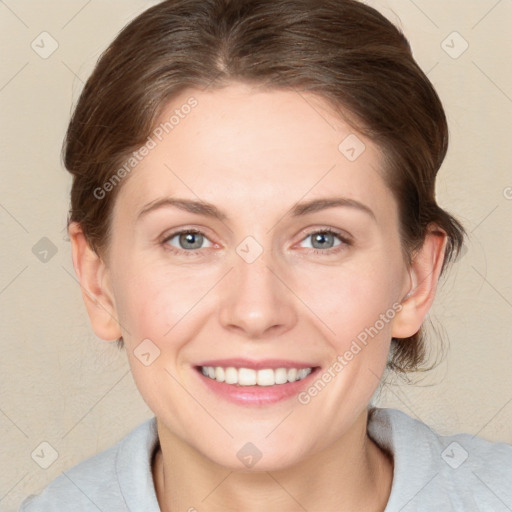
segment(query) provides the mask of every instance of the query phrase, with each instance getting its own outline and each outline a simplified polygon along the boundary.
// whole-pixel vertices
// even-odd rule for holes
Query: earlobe
[[[410,290],[401,301],[402,308],[395,318],[393,323],[392,334],[393,338],[409,338],[418,332],[430,309],[434,299],[443,264],[447,239],[446,233],[437,229],[432,229],[428,233],[421,248],[414,256],[409,269],[410,281]]]
[[[68,232],[72,248],[73,265],[81,287],[83,299],[94,331],[99,338],[110,341],[120,338],[122,333],[118,322],[113,293],[110,285],[107,267],[101,258],[90,246],[79,223],[71,222],[68,227]]]

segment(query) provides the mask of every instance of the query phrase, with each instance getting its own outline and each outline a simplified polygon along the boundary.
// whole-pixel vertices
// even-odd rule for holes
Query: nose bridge
[[[284,331],[290,328],[296,320],[293,301],[289,291],[275,274],[276,263],[273,259],[270,249],[265,250],[254,259],[246,257],[247,253],[251,251],[251,247],[242,243],[234,256],[234,267],[230,275],[225,294],[222,298],[220,312],[220,320],[224,327],[233,329],[237,328],[245,332],[248,337],[262,337],[268,332]]]

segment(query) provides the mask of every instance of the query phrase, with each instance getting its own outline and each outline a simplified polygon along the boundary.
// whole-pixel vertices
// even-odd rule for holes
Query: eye
[[[210,247],[213,245],[204,234],[197,230],[188,229],[186,230],[182,230],[171,234],[164,239],[162,243],[169,245],[179,251],[192,252],[206,247]],[[204,246],[205,241],[208,245]]]
[[[313,249],[315,253],[322,252],[335,252],[344,246],[350,245],[350,240],[345,236],[338,232],[331,229],[323,229],[312,232],[303,239],[302,243],[311,240],[305,247]]]

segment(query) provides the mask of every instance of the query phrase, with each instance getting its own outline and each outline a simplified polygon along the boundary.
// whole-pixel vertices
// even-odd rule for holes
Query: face
[[[401,248],[396,200],[383,180],[379,149],[335,115],[322,100],[311,95],[286,91],[264,91],[235,83],[223,89],[207,91],[189,90],[173,100],[161,118],[164,123],[193,96],[198,104],[179,120],[164,138],[153,136],[154,146],[124,181],[114,208],[107,268],[115,307],[136,384],[164,430],[218,464],[234,468],[243,467],[236,453],[250,442],[263,454],[257,469],[280,469],[325,450],[349,433],[364,412],[385,368],[398,304],[408,290],[407,271]]]

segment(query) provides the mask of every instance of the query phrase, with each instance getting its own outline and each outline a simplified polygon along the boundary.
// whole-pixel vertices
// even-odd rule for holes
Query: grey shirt
[[[368,434],[382,448],[392,454],[394,461],[394,473],[391,493],[385,512],[463,511],[468,512],[512,512],[512,446],[504,443],[493,443],[465,434],[440,436],[423,423],[398,410],[377,408],[369,418]],[[30,496],[22,504],[20,512],[96,512],[100,511],[109,512],[159,512],[151,471],[151,460],[158,441],[156,422],[155,417],[139,426],[115,445],[68,470],[58,477],[37,496]],[[191,510],[196,505],[197,510],[201,510],[200,504],[191,504]]]

